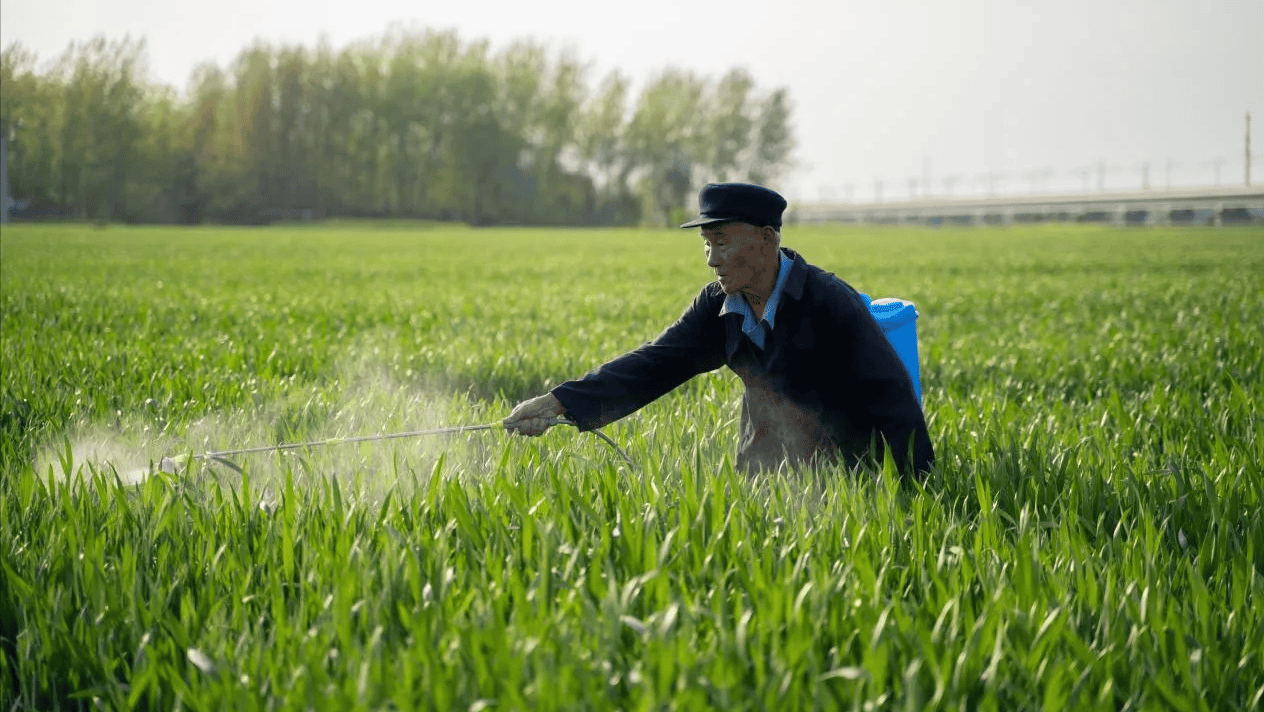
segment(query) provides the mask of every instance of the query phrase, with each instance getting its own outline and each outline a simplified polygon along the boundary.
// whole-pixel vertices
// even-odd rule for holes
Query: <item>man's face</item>
[[[718,281],[725,293],[730,295],[745,291],[750,291],[769,269],[774,270],[778,259],[776,245],[765,233],[765,229],[743,222],[731,222],[703,226],[700,230],[708,265],[715,273]]]

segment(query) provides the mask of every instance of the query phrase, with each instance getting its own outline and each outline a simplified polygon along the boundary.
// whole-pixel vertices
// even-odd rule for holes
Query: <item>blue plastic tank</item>
[[[895,298],[885,298],[873,300],[867,295],[861,294],[870,312],[897,353],[910,375],[919,403],[922,399],[916,330],[917,312],[912,302]]]

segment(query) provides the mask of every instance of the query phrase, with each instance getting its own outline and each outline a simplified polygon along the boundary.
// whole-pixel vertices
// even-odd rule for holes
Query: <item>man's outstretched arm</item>
[[[623,417],[673,389],[694,375],[715,369],[723,365],[724,343],[724,322],[718,317],[719,303],[705,288],[680,318],[656,339],[599,367],[581,379],[561,384],[549,393],[520,403],[504,422],[507,429],[527,435],[537,435],[547,429],[549,419],[566,413],[575,420],[581,430],[591,430]]]

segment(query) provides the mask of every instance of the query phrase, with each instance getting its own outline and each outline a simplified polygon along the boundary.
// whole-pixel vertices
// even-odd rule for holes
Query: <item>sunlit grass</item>
[[[596,439],[561,427],[534,441],[492,433],[238,457],[241,473],[212,463],[122,486],[118,459],[497,420],[515,403],[652,337],[675,318],[707,277],[696,238],[684,232],[428,229],[192,230],[6,226],[0,244],[0,464],[0,677],[0,707],[438,709],[877,708],[1253,709],[1264,695],[1264,523],[1261,432],[1264,235],[1258,230],[1124,230],[1054,226],[1008,230],[920,231],[788,227],[785,242],[872,296],[899,296],[917,303],[925,405],[940,465],[922,484],[829,469],[748,478],[732,471],[739,383],[725,372],[702,377],[608,430],[638,465],[634,471]],[[75,445],[95,440],[109,446],[102,456]]]

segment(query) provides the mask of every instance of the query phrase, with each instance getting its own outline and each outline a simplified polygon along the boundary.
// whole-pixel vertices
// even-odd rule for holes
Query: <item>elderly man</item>
[[[780,245],[784,198],[760,185],[708,184],[700,193],[700,216],[680,227],[699,227],[708,265],[716,275],[679,319],[652,342],[604,364],[581,379],[561,384],[548,393],[519,404],[504,421],[505,428],[528,436],[543,433],[552,418],[566,414],[584,430],[592,430],[630,414],[698,374],[728,365],[744,382],[737,464],[747,471],[841,459],[850,467],[869,456],[880,462],[886,446],[902,471],[926,472],[934,461],[926,423],[908,372],[870,314],[858,293],[841,279],[806,262],[802,256]]]

